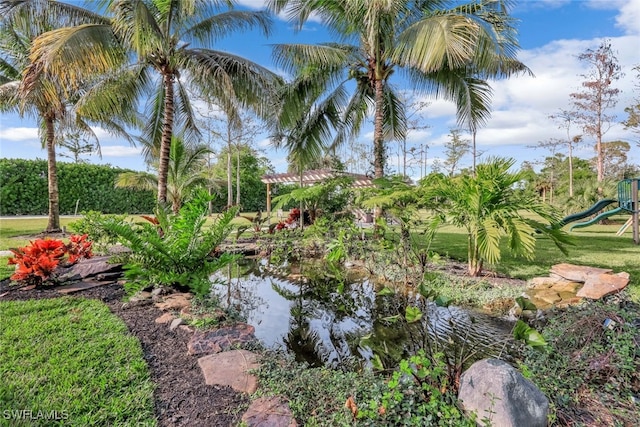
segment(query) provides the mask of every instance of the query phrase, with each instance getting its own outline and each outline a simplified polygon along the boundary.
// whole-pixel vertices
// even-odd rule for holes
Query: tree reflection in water
[[[212,292],[229,307],[235,308],[256,330],[256,336],[267,347],[284,350],[312,366],[327,366],[353,369],[379,362],[385,368],[393,368],[399,360],[423,348],[430,354],[443,352],[453,367],[467,366],[474,361],[487,356],[497,357],[508,360],[515,347],[507,327],[498,326],[490,317],[453,307],[438,307],[432,302],[410,292],[399,291],[389,295],[379,292],[381,288],[364,277],[330,268],[325,264],[316,262],[272,266],[265,260],[245,259],[212,277]],[[417,306],[424,315],[418,322],[408,323],[404,317],[406,306]]]

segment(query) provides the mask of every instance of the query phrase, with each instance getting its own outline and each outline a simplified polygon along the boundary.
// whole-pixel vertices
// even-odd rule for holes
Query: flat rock
[[[155,303],[155,306],[161,310],[166,311],[174,310],[179,311],[186,307],[190,306],[190,301],[193,295],[186,293],[174,293],[176,294],[171,294],[163,298],[164,299],[160,302]]]
[[[560,294],[564,293],[568,293],[575,294],[576,292],[583,284],[579,282],[571,281],[563,281],[561,282],[557,282],[551,286],[550,290],[551,289]]]
[[[89,281],[72,283],[67,285],[63,285],[56,288],[57,292],[64,294],[68,294],[81,291],[109,284],[108,282],[96,281]]]
[[[527,282],[528,286],[533,289],[547,289],[551,287],[563,279],[559,279],[548,277],[534,277]]]
[[[207,385],[231,386],[236,391],[250,394],[256,391],[257,387],[257,378],[253,375],[249,374],[248,371],[259,367],[258,359],[258,355],[246,350],[231,350],[220,353],[204,356],[198,359],[198,364],[201,369]]]
[[[597,276],[590,277],[576,295],[579,297],[592,299],[596,300],[615,293],[625,288],[629,282],[629,275],[625,272],[615,274],[601,274]]]
[[[570,306],[576,305],[582,302],[582,298],[576,296],[568,299],[564,299],[561,301],[555,304],[556,307],[561,308],[567,308]]]
[[[82,280],[91,277],[102,275],[107,275],[111,278],[120,276],[123,270],[121,264],[111,264],[107,261],[111,258],[107,256],[98,256],[88,259],[83,259],[69,267],[62,268],[60,271],[60,280]]]
[[[562,300],[562,299],[556,290],[550,289],[537,290],[534,295],[535,299],[537,299],[549,304],[553,304]]]
[[[194,333],[187,346],[189,355],[212,354],[222,352],[240,344],[251,342],[255,340],[255,327],[244,323],[238,323],[233,326],[220,328],[215,330],[205,331],[204,332],[198,331]]]
[[[297,427],[297,423],[287,403],[281,398],[276,396],[274,397],[261,397],[252,402],[245,414],[243,415],[242,420],[248,427]]]
[[[606,269],[594,267],[576,265],[565,263],[553,265],[550,272],[571,281],[584,282],[591,276],[597,276],[606,273],[611,273],[612,269]]]
[[[164,313],[163,315],[155,319],[155,323],[160,324],[164,324],[172,322],[175,318],[171,313]]]

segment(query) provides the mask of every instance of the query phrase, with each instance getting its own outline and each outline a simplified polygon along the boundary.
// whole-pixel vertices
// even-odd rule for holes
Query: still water
[[[449,357],[465,357],[469,355],[475,360],[489,356],[509,359],[514,345],[507,327],[484,315],[470,312],[454,307],[439,307],[419,296],[412,295],[411,290],[398,289],[393,293],[374,283],[363,274],[332,268],[323,262],[311,262],[274,265],[263,259],[246,258],[212,276],[212,294],[218,297],[222,305],[236,311],[250,324],[255,327],[255,335],[266,347],[282,350],[313,366],[351,367],[370,365],[376,358],[387,368],[421,348],[444,351]],[[405,320],[407,306],[418,307],[422,315],[420,319],[409,323]]]

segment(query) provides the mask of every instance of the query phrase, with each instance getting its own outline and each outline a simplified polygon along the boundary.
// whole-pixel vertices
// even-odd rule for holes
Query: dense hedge
[[[127,170],[109,166],[58,162],[58,178],[60,209],[60,214],[67,215],[76,213],[76,205],[78,201],[78,212],[91,210],[106,213],[152,213],[155,205],[154,192],[119,188],[113,188],[116,175]],[[0,215],[46,215],[48,211],[47,164],[46,160],[0,159]]]

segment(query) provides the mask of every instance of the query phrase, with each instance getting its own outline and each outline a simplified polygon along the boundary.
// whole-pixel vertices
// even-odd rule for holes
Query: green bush
[[[70,230],[78,234],[87,234],[89,239],[93,242],[93,248],[94,252],[103,254],[107,253],[109,248],[119,242],[116,234],[109,232],[101,225],[106,222],[120,223],[124,224],[128,215],[105,214],[95,211],[82,212],[83,217],[69,224]]]
[[[475,422],[467,418],[457,406],[457,398],[447,381],[446,367],[441,357],[434,363],[421,352],[416,356],[402,361],[398,370],[393,373],[390,378],[375,374],[370,370],[346,372],[325,367],[315,368],[296,362],[290,358],[281,359],[271,352],[263,358],[257,373],[260,382],[259,395],[283,395],[287,399],[296,419],[306,426],[345,426],[356,425],[381,426],[475,426]]]
[[[153,191],[146,191],[114,187],[115,177],[126,170],[109,166],[58,162],[58,177],[60,214],[65,215],[75,214],[77,210],[88,211],[98,211],[104,213],[147,213],[153,211],[156,201]],[[0,215],[46,215],[48,211],[47,161],[42,160],[0,159]]]
[[[164,286],[185,287],[200,295],[207,293],[211,285],[209,275],[236,259],[228,253],[216,254],[215,249],[228,235],[232,228],[230,224],[237,213],[237,209],[230,209],[219,216],[209,228],[204,228],[207,217],[209,196],[205,190],[200,190],[195,193],[194,197],[183,205],[178,214],[173,214],[168,207],[156,209],[156,218],[147,223],[135,224],[127,224],[111,219],[103,222],[102,226],[107,233],[117,235],[120,241],[131,250],[125,265],[126,287],[129,293],[151,286]]]

